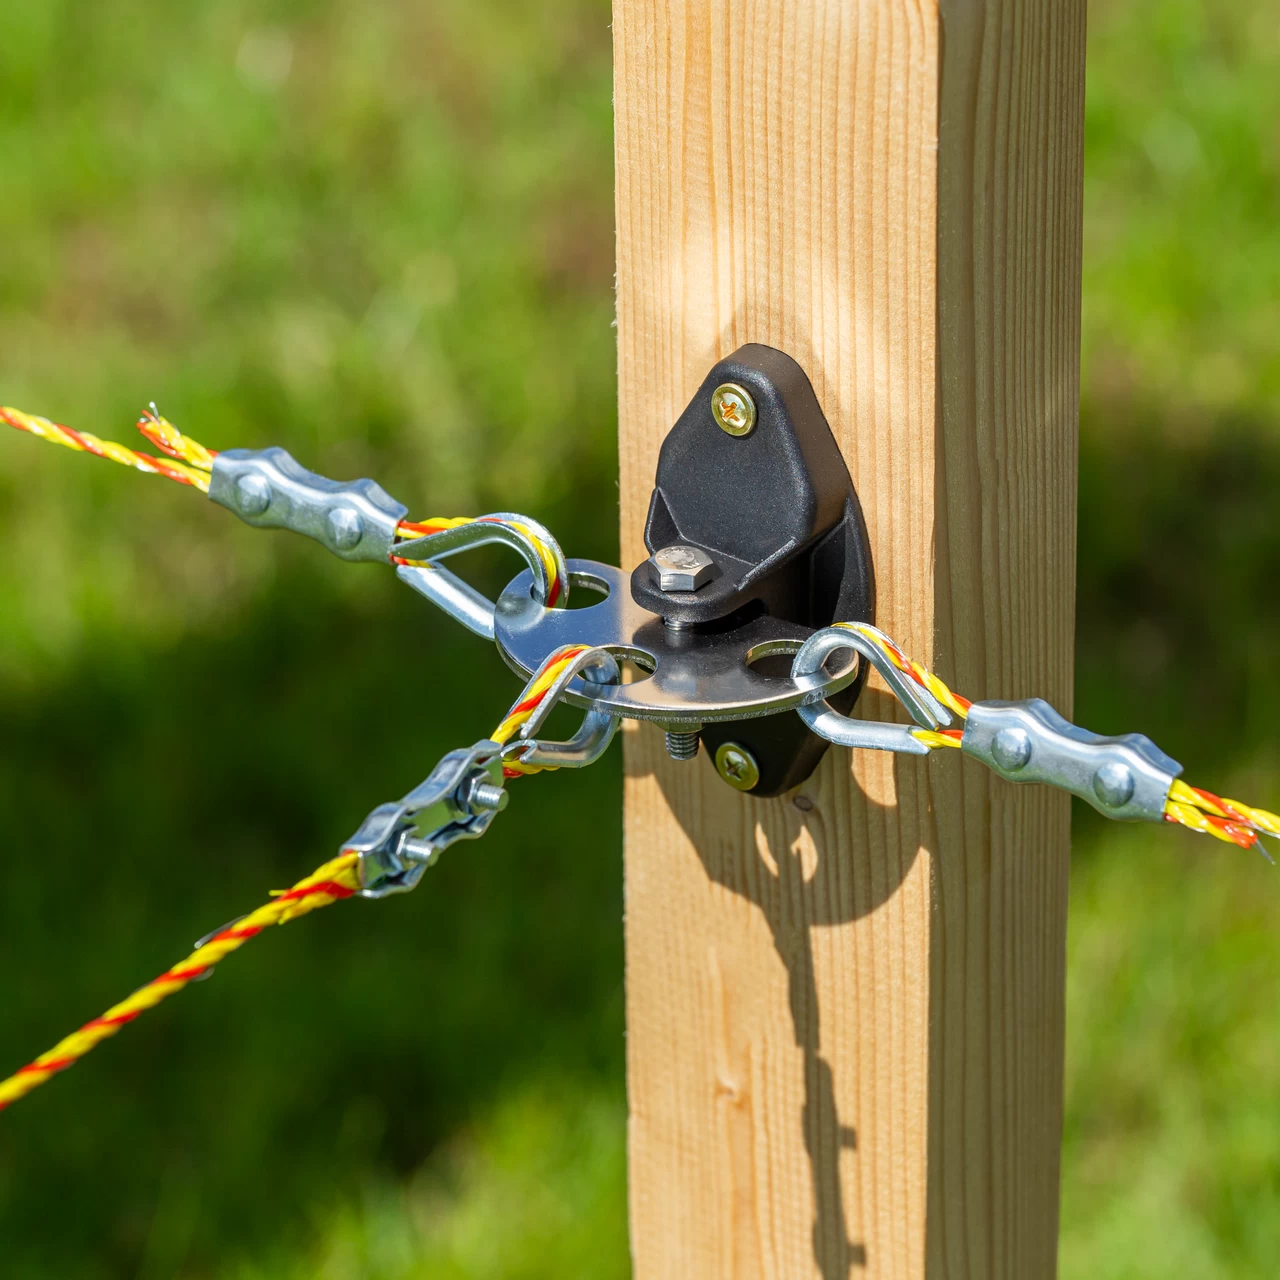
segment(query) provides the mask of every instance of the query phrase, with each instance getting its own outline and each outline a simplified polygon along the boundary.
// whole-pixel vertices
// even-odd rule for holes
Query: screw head
[[[725,383],[716,388],[711,397],[713,415],[717,423],[724,432],[735,437],[744,437],[754,429],[757,419],[756,405],[749,392],[739,384]]]
[[[271,501],[271,486],[263,476],[252,474],[245,474],[238,479],[235,487],[237,507],[242,514],[249,516],[259,515],[266,511]]]
[[[1113,809],[1123,807],[1133,796],[1136,784],[1133,773],[1127,765],[1117,762],[1110,762],[1100,766],[1094,774],[1093,789],[1100,802],[1107,807]]]
[[[759,766],[750,752],[737,743],[727,742],[720,745],[715,754],[715,763],[718,775],[727,783],[736,789],[746,792],[752,790],[760,780]]]
[[[329,536],[334,546],[340,550],[351,550],[360,542],[364,531],[363,521],[359,512],[349,507],[336,507],[328,513],[327,524]]]
[[[673,545],[659,550],[652,555],[650,562],[657,575],[660,589],[665,592],[695,592],[714,576],[715,565],[711,558],[698,548],[682,545]]]
[[[991,749],[993,757],[1000,767],[1009,772],[1017,772],[1026,766],[1030,759],[1032,751],[1032,744],[1029,736],[1025,730],[1015,727],[1006,727],[998,732],[993,739]]]

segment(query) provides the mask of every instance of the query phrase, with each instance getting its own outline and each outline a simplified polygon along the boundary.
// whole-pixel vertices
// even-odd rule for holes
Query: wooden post
[[[659,443],[713,362],[749,340],[786,350],[806,369],[846,456],[867,516],[877,567],[880,625],[971,698],[1042,696],[1071,712],[1085,0],[943,0],[830,0],[614,0],[623,564],[636,564]],[[638,1280],[807,1276],[1035,1280],[1056,1270],[1069,804],[1062,794],[1004,783],[956,753],[928,760],[835,750],[797,795],[763,802],[742,797],[716,779],[711,763],[667,760],[656,729],[631,726],[626,735],[626,925],[632,1251]],[[873,682],[860,712],[882,718],[895,710]]]

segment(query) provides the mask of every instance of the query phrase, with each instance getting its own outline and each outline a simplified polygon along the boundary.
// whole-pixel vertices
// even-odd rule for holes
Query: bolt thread
[[[508,797],[506,791],[502,787],[489,783],[481,783],[473,786],[470,795],[470,804],[473,809],[488,811],[495,811],[504,807]]]
[[[700,731],[696,729],[691,731],[667,731],[665,737],[666,750],[672,759],[683,761],[695,759],[698,753],[700,742]]]

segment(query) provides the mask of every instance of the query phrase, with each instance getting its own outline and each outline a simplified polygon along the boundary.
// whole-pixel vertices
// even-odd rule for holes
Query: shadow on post
[[[877,909],[898,890],[914,863],[915,854],[898,860],[890,872],[891,857],[875,860],[885,870],[862,875],[840,866],[818,829],[816,864],[798,848],[805,825],[821,825],[821,815],[802,811],[787,797],[755,803],[773,806],[773,838],[766,837],[767,858],[754,839],[749,850],[730,840],[707,841],[706,805],[671,787],[666,794],[674,815],[689,836],[710,879],[753,903],[761,912],[788,977],[789,1009],[794,1039],[803,1056],[804,1101],[798,1119],[811,1174],[814,1213],[811,1236],[814,1258],[823,1280],[847,1280],[855,1268],[866,1268],[868,1257],[865,1243],[851,1240],[844,1207],[841,1167],[842,1152],[857,1150],[857,1131],[840,1121],[833,1069],[821,1051],[821,1014],[814,951],[814,929],[851,923]],[[860,714],[870,719],[892,718],[899,704],[887,694],[867,690],[860,704]],[[902,770],[915,770],[916,761],[894,756],[895,794]],[[898,806],[879,806],[867,799],[869,812],[892,816]]]

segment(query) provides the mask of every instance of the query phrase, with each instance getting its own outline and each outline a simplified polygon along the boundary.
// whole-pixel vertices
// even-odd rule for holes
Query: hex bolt
[[[364,532],[363,520],[359,512],[352,508],[340,506],[332,509],[328,514],[326,523],[329,536],[334,546],[340,550],[352,550],[360,541]]]
[[[716,750],[715,761],[716,769],[721,779],[736,789],[745,792],[752,790],[760,781],[760,771],[756,760],[746,748],[734,742],[725,742]]]
[[[672,759],[680,761],[694,760],[699,752],[700,740],[700,728],[690,730],[667,730],[665,736],[666,750]]]
[[[735,383],[727,383],[718,386],[712,394],[711,404],[714,419],[723,431],[731,436],[740,438],[750,434],[756,425],[757,413],[753,398],[745,388]]]
[[[650,563],[658,578],[659,589],[665,592],[695,592],[708,582],[715,575],[715,564],[707,554],[696,547],[678,544],[657,550],[650,558]]]
[[[1093,789],[1100,802],[1108,808],[1117,809],[1127,804],[1134,794],[1136,783],[1132,770],[1125,764],[1113,761],[1102,765],[1096,770],[1093,779]]]
[[[1009,772],[1016,772],[1024,768],[1030,760],[1032,752],[1032,744],[1028,733],[1023,729],[1015,727],[1007,727],[999,731],[992,740],[991,750],[992,756],[1000,767]]]
[[[235,499],[237,508],[244,516],[255,516],[264,513],[271,503],[272,491],[269,483],[262,475],[246,474],[239,477],[235,486]]]

